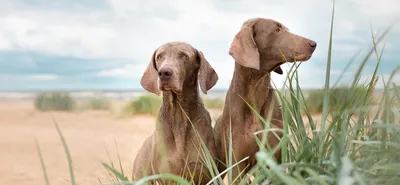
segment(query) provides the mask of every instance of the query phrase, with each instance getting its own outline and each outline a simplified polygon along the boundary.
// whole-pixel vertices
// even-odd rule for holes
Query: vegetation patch
[[[156,96],[152,95],[145,95],[147,96],[142,96],[135,100],[130,102],[124,107],[122,111],[124,115],[140,114],[151,115],[156,115],[159,109],[162,102],[162,101],[161,97]]]
[[[111,107],[111,103],[108,99],[104,98],[96,97],[98,98],[93,98],[88,101],[86,107],[87,109],[96,110],[109,110]]]
[[[45,92],[37,95],[34,101],[34,105],[37,110],[44,111],[70,111],[75,109],[76,107],[76,100],[67,93],[57,92]]]
[[[203,101],[205,107],[209,109],[223,109],[225,103],[223,99],[221,98],[214,98],[210,99],[204,98]]]

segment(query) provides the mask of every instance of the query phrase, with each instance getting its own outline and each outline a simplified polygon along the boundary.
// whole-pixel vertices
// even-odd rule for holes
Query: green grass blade
[[[216,180],[220,178],[225,174],[232,170],[234,167],[248,159],[250,157],[246,157],[242,159],[238,162],[230,166],[223,171],[221,172],[216,176],[211,179],[206,185],[210,185],[212,183]]]
[[[114,167],[114,165],[109,154],[106,144],[105,147],[106,154],[108,158],[110,164],[113,169]],[[107,173],[114,179],[112,180],[118,181],[118,178],[109,171],[107,169],[106,172]]]
[[[160,179],[167,180],[171,180],[176,182],[182,185],[192,185],[184,179],[178,176],[171,174],[167,173],[169,174],[159,174],[146,177],[143,178],[137,181],[136,181],[135,185],[140,185],[145,183],[149,181]]]
[[[200,134],[197,130],[194,124],[190,118],[184,110],[180,103],[178,103],[179,106],[184,115],[188,121],[189,121],[194,132],[197,140],[200,144],[201,145],[200,147],[196,147],[197,152],[201,155],[197,156],[201,158],[203,162],[206,166],[211,175],[212,176],[216,176],[218,172],[217,163],[216,165],[215,160],[212,156],[206,145],[202,139],[201,135]],[[219,183],[223,182],[222,178],[219,178]]]
[[[45,183],[47,185],[49,185],[49,181],[48,176],[46,170],[46,169],[43,158],[40,147],[39,146],[38,142],[39,141],[35,140],[36,146],[40,160],[41,166],[43,172]]]
[[[328,52],[327,63],[325,79],[325,88],[323,105],[321,122],[321,126],[319,136],[320,145],[319,148],[319,154],[320,154],[318,163],[319,162],[320,164],[324,160],[323,153],[323,147],[322,138],[324,137],[325,133],[325,125],[327,117],[329,101],[329,87],[330,73],[332,49],[333,26],[334,20],[335,5],[335,1],[333,1],[333,5],[331,18],[330,31],[329,45]]]
[[[368,53],[364,58],[360,66],[355,74],[355,77],[352,84],[352,88],[353,86],[354,88],[359,81],[361,77],[361,74],[368,60],[372,54],[376,49],[376,45],[378,45],[389,32],[392,26],[392,25],[387,28],[386,29],[381,36],[380,35],[371,49],[370,49]]]
[[[120,156],[118,145],[116,140],[114,137],[114,140],[117,152],[118,159],[120,170],[120,171],[123,177],[124,176],[125,178],[124,172],[121,161]]]
[[[119,180],[125,181],[129,181],[129,179],[119,172],[110,166],[104,163],[101,164],[109,171],[117,177],[118,177]]]
[[[76,185],[75,177],[74,172],[72,160],[69,149],[67,145],[64,137],[54,117],[53,116],[53,121],[54,123],[60,138],[64,148],[65,153],[67,158],[69,169],[71,185]]]

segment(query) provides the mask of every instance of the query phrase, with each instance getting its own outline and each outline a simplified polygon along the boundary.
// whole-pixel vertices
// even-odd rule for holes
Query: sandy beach
[[[49,179],[51,184],[64,185],[70,184],[69,179],[69,173],[67,159],[59,136],[54,123],[55,120],[60,128],[68,145],[72,158],[77,184],[83,185],[100,184],[100,181],[105,184],[110,182],[110,177],[100,162],[110,163],[106,150],[107,149],[111,160],[117,165],[118,163],[118,156],[115,141],[116,141],[125,174],[130,178],[134,158],[143,141],[153,132],[155,120],[152,116],[134,116],[131,118],[121,118],[118,114],[119,107],[124,103],[118,102],[113,102],[113,111],[107,111],[52,112],[40,112],[35,110],[32,101],[26,100],[22,101],[4,101],[0,102],[0,155],[1,162],[0,169],[0,184],[22,184],[41,185],[45,183],[38,153],[35,142],[36,139],[41,149]],[[211,111],[214,118],[218,115],[220,111]]]

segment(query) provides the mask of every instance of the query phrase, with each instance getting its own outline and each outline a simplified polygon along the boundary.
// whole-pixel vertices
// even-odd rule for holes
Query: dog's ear
[[[150,92],[151,92],[157,95],[160,95],[161,92],[158,87],[158,73],[156,69],[155,62],[155,56],[157,49],[153,54],[149,64],[148,65],[142,77],[140,82],[143,88]]]
[[[216,83],[218,80],[218,75],[206,59],[201,51],[197,51],[197,60],[200,61],[200,68],[198,74],[198,78],[200,86],[201,89],[204,94],[207,94],[207,91],[211,89]]]
[[[229,51],[229,53],[235,60],[237,62],[241,65],[246,67],[255,69],[259,70],[260,68],[260,57],[257,44],[256,43],[254,39],[254,26],[256,22],[255,20],[248,20],[242,25],[241,29],[235,36],[231,44]]]
[[[283,71],[279,65],[277,68],[272,71],[276,72],[278,74],[282,75],[283,73]]]

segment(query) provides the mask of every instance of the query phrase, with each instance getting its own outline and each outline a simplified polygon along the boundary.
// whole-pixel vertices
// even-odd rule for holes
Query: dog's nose
[[[159,73],[158,71],[158,75],[160,79],[161,80],[168,80],[172,75],[172,70],[167,68],[168,69],[160,69]]]
[[[318,44],[314,41],[310,41],[309,44],[311,47],[315,49],[317,45]]]

